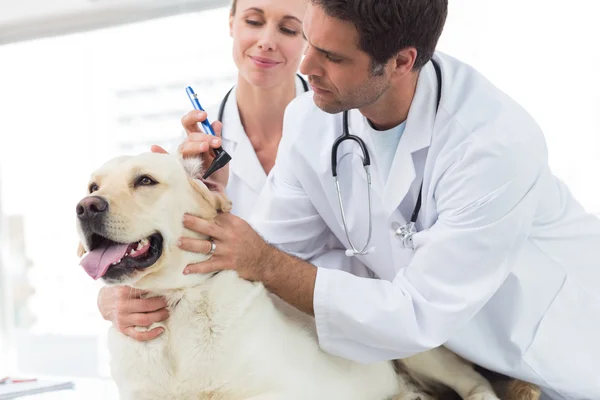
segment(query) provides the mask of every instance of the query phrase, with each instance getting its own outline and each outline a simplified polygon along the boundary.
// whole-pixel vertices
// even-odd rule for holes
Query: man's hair
[[[328,16],[352,23],[358,31],[359,41],[359,48],[370,56],[372,61],[372,70],[375,74],[382,66],[405,48],[412,47],[416,48],[417,54],[413,69],[418,71],[431,59],[444,26],[447,15],[448,0],[311,0],[313,5],[320,6]]]
[[[237,10],[237,0],[232,0],[232,2],[230,8],[230,15],[235,15]]]

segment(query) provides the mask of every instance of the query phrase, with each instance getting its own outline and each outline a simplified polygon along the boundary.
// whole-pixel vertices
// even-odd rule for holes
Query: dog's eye
[[[88,190],[89,188],[89,193],[92,193],[98,190],[99,190],[99,188],[97,184],[96,183],[92,183],[92,185],[91,183],[89,187]]]
[[[146,175],[141,175],[143,176],[138,177],[135,182],[135,186],[149,186],[157,184],[157,182],[153,179],[150,177]]]

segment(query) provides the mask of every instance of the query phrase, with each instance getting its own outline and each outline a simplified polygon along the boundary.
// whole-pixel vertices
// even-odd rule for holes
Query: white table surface
[[[18,397],[18,400],[119,400],[117,389],[113,381],[109,379],[76,378],[72,379],[68,378],[50,378],[55,381],[69,381],[74,383],[74,388],[70,389]]]

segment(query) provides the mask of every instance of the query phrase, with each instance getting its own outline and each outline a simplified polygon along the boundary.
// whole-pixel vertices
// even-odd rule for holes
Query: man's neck
[[[399,125],[407,119],[411,104],[415,94],[417,81],[418,77],[418,73],[413,73],[403,79],[392,83],[389,89],[374,103],[358,110],[367,118],[375,130],[387,130]]]

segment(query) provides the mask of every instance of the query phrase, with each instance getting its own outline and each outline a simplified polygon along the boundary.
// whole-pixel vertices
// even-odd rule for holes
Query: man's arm
[[[538,202],[536,184],[546,160],[545,152],[534,143],[515,142],[501,149],[487,148],[488,143],[471,143],[467,149],[457,149],[455,161],[437,182],[436,197],[439,219],[431,229],[415,234],[414,241],[416,250],[409,266],[400,269],[393,281],[359,277],[340,269],[317,268],[292,256],[269,250],[269,262],[261,277],[267,287],[288,302],[304,311],[315,315],[320,344],[325,351],[362,362],[369,362],[406,357],[438,346],[447,341],[455,331],[471,319],[504,282],[529,232]],[[286,251],[298,252],[293,241],[279,240],[272,235],[276,246]],[[270,224],[275,224],[272,215],[285,211],[282,207],[261,215]],[[260,229],[266,222],[255,225]]]
[[[265,267],[257,280],[261,281],[267,289],[298,309],[310,315],[314,315],[313,298],[317,273],[317,267],[312,264],[295,257],[269,246],[270,248],[267,254],[265,262]]]

